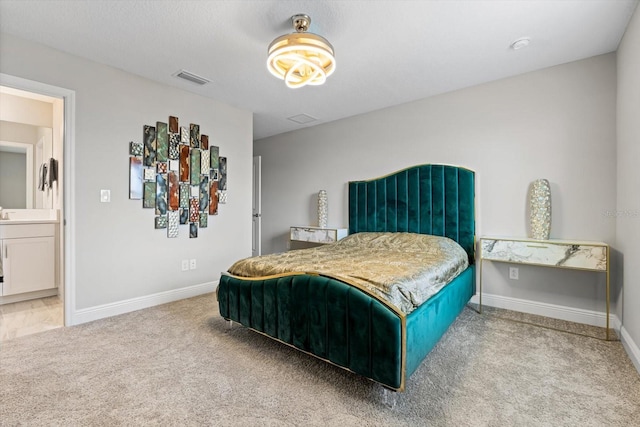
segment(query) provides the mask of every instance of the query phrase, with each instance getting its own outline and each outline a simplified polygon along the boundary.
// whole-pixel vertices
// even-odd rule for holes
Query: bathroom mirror
[[[33,208],[34,197],[33,196],[34,185],[33,180],[34,176],[33,171],[33,145],[29,144],[7,141],[0,141],[0,205],[5,209],[9,208],[18,209],[29,209]]]
[[[10,137],[6,131],[12,127],[10,122],[2,121],[2,129],[0,143],[0,205],[4,209],[52,209],[53,201],[52,192],[48,188],[44,191],[38,190],[40,166],[52,156],[53,145],[52,138],[52,129],[48,128],[18,124],[22,135],[29,134],[33,137]]]

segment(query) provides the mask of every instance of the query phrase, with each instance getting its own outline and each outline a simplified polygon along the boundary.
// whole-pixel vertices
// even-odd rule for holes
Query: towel
[[[38,187],[36,188],[40,191],[45,191],[45,189],[47,178],[47,165],[48,164],[44,163],[40,166],[39,172]]]
[[[46,185],[50,188],[52,187],[53,182],[58,180],[58,163],[56,159],[52,158],[49,159],[48,170],[48,175],[46,172],[47,179],[47,181]]]

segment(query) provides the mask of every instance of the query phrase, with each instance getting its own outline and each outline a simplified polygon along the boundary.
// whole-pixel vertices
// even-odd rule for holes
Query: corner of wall
[[[634,341],[624,326],[620,330],[621,336],[621,341],[625,350],[629,356],[631,361],[634,365],[639,374],[640,372],[640,347]]]

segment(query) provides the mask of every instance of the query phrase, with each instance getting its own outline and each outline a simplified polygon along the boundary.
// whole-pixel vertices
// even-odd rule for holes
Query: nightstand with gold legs
[[[483,276],[482,267],[485,260],[510,263],[559,268],[584,270],[605,273],[606,277],[606,341],[610,340],[610,249],[608,244],[599,242],[552,240],[541,240],[527,239],[482,237],[480,241],[479,274],[479,313],[482,313],[482,284]]]

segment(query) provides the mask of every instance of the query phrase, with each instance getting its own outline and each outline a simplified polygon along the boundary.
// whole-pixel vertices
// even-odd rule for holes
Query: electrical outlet
[[[181,262],[181,270],[184,271],[188,271],[189,269],[189,260],[187,259],[183,259]]]
[[[516,267],[509,267],[509,278],[513,280],[518,280],[519,278],[519,269]]]
[[[190,259],[189,264],[189,269],[191,270],[195,270],[196,268],[196,259]]]
[[[109,203],[110,201],[110,190],[106,189],[102,189],[101,191],[100,189],[100,201],[104,203]]]

